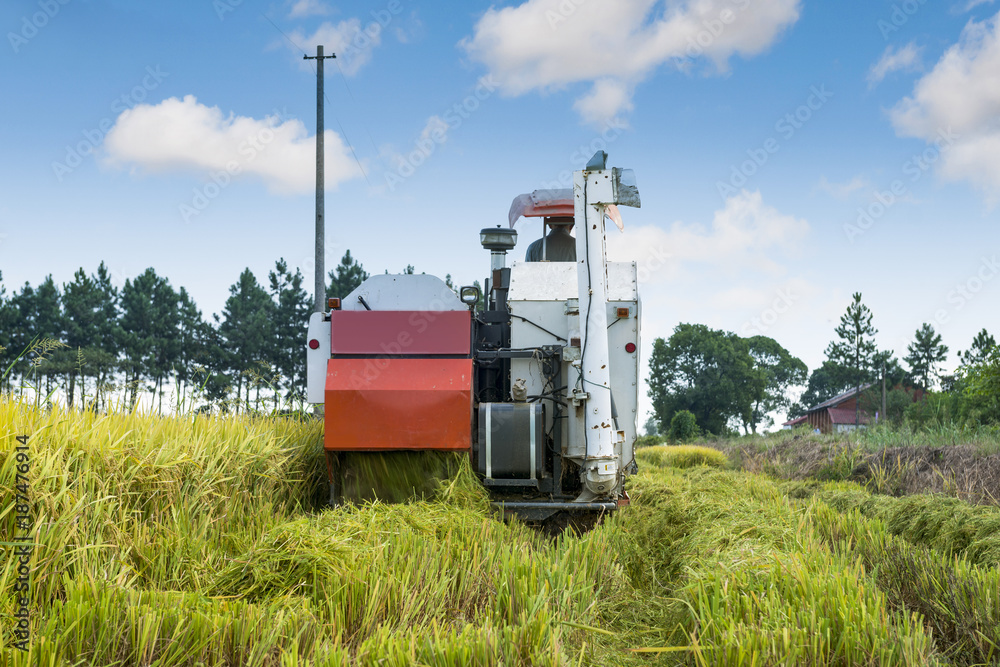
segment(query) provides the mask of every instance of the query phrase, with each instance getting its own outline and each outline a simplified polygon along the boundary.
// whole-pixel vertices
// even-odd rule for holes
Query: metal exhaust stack
[[[491,279],[489,285],[489,291],[494,293],[498,309],[506,310],[505,292],[507,285],[503,275],[506,268],[506,254],[516,246],[517,232],[512,229],[502,229],[499,225],[495,228],[485,228],[480,231],[481,246],[491,252]],[[486,302],[490,302],[488,293]]]
[[[622,438],[616,427],[612,412],[609,347],[607,329],[607,277],[605,223],[605,212],[608,205],[641,206],[632,170],[606,169],[607,154],[599,150],[584,169],[574,174],[575,217],[578,227],[576,240],[578,265],[579,306],[581,329],[581,357],[576,391],[573,398],[582,402],[585,412],[586,456],[582,464],[585,489],[577,501],[586,502],[611,493],[619,485],[619,469],[615,451]]]

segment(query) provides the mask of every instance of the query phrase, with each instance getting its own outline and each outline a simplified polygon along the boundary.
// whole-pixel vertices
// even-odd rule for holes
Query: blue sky
[[[612,230],[609,243],[615,259],[637,259],[643,279],[645,360],[652,340],[682,321],[772,336],[815,368],[852,293],[859,290],[874,312],[879,344],[901,355],[922,321],[932,323],[952,350],[949,366],[983,326],[1000,335],[997,203],[1000,192],[1000,43],[993,0],[815,2],[811,0],[538,0],[504,3],[264,1],[11,0],[2,4],[0,139],[0,266],[7,291],[50,274],[65,283],[80,266],[91,272],[104,259],[120,283],[150,267],[190,291],[206,315],[220,311],[229,287],[246,266],[262,279],[280,256],[311,276],[315,78],[299,47],[313,53],[318,42],[341,57],[327,64],[328,267],[349,248],[370,272],[397,271],[408,265],[467,284],[486,275],[489,257],[478,245],[478,229],[504,222],[515,195],[562,181],[599,147],[608,150],[611,164],[635,169],[644,207],[624,210],[626,232]],[[537,238],[538,230],[521,222],[519,247]]]

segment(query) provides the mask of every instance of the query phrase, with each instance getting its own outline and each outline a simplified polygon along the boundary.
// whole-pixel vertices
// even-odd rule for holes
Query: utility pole
[[[311,57],[304,54],[303,59],[317,59],[317,114],[316,147],[316,193],[315,216],[315,301],[314,308],[315,312],[325,312],[326,307],[325,270],[325,225],[324,221],[325,209],[324,138],[324,60],[328,58],[336,58],[335,54],[323,56],[323,45],[317,45],[317,56]]]
[[[881,401],[882,417],[883,421],[886,417],[886,379],[885,362],[885,358],[882,361],[882,399]]]

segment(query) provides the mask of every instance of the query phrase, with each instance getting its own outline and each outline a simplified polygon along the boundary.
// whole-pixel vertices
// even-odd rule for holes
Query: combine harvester
[[[343,490],[343,460],[346,454],[362,452],[467,452],[482,484],[489,490],[495,506],[529,521],[547,520],[561,513],[603,513],[628,504],[625,479],[637,470],[632,450],[636,439],[640,310],[635,262],[615,263],[606,260],[605,217],[620,223],[619,205],[638,207],[640,202],[632,171],[606,167],[607,154],[598,152],[584,170],[574,173],[574,189],[539,191],[515,198],[507,226],[481,230],[481,245],[491,253],[491,274],[485,285],[485,311],[475,312],[480,296],[478,287],[462,287],[457,295],[437,277],[425,275],[374,275],[343,299],[329,299],[329,312],[312,314],[308,338],[308,401],[324,405],[326,455],[332,505],[337,503]],[[576,224],[576,261],[506,262],[518,236],[513,224],[521,217],[543,217],[547,223],[572,217]]]

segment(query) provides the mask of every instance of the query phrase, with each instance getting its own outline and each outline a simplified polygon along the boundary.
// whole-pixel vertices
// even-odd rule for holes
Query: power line
[[[339,61],[336,61],[337,67],[349,96],[357,108],[361,106],[357,101],[352,92]],[[379,160],[382,160],[380,151],[366,124],[362,123],[374,151]]]
[[[336,113],[334,111],[334,118],[346,143],[347,143],[352,155],[356,162],[365,180],[370,189],[372,185],[363,166]],[[309,57],[306,51],[288,35],[272,20],[262,12],[258,12],[266,20],[291,44],[303,54],[304,58],[308,59]],[[317,69],[313,66],[313,73],[318,75]],[[344,75],[337,60],[338,70]],[[351,99],[356,103],[349,89],[348,89]],[[324,94],[325,99],[329,102],[329,98]],[[312,62],[309,66],[312,67]]]

